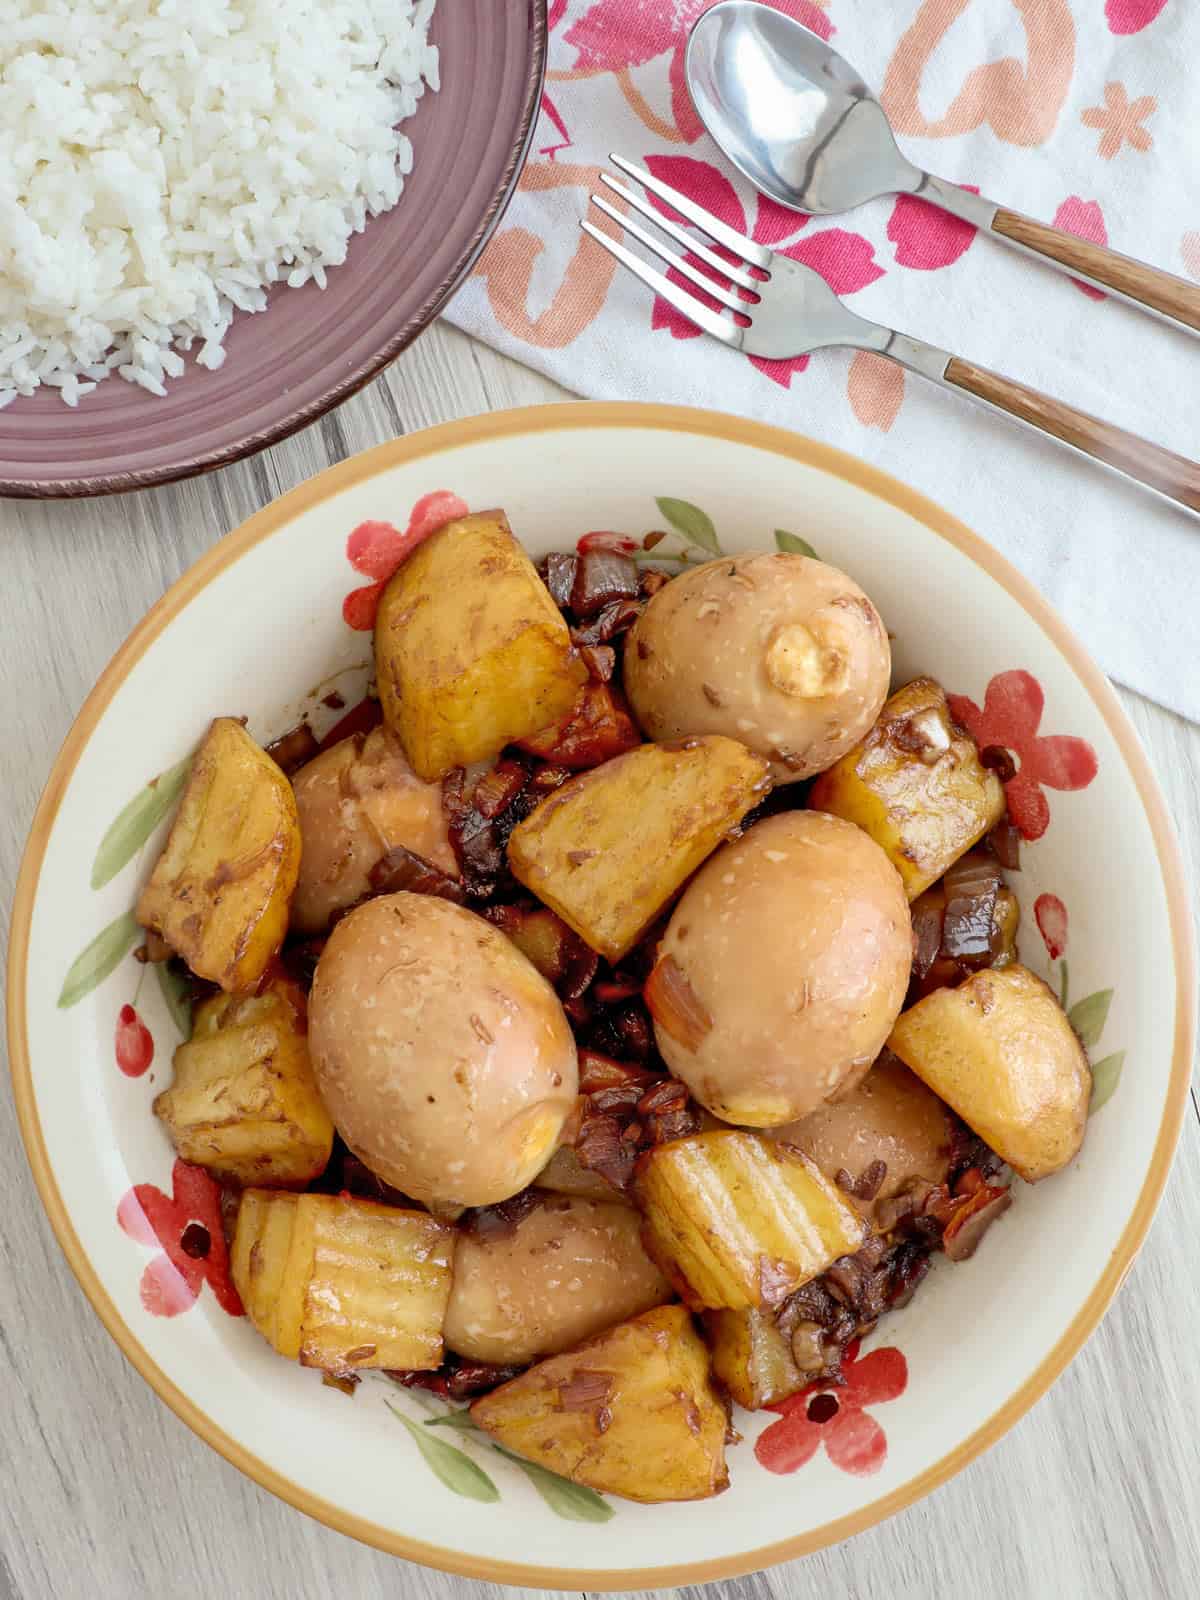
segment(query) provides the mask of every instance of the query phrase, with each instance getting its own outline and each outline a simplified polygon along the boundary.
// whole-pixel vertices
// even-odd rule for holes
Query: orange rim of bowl
[[[110,1335],[143,1378],[196,1434],[259,1485],[325,1525],[392,1554],[461,1576],[525,1586],[604,1591],[673,1587],[737,1576],[806,1555],[867,1529],[934,1490],[998,1440],[1047,1390],[1094,1330],[1134,1261],[1161,1196],[1181,1129],[1190,1080],[1195,1023],[1195,953],[1179,850],[1162,797],[1140,744],[1112,689],[1075,637],[1028,581],[979,536],[927,498],[842,451],[785,430],[708,411],[654,404],[577,402],[507,411],[445,424],[375,448],[323,472],[269,505],[217,543],[154,605],[113,658],[85,702],[55,762],[34,818],[15,895],[8,965],[8,1037],[15,1104],[25,1147],[44,1207],[74,1274]],[[80,758],[108,705],[135,663],[196,594],[243,555],[308,509],[392,467],[484,440],[495,441],[531,433],[619,427],[664,430],[744,444],[831,474],[902,510],[963,552],[1017,600],[1060,650],[1104,719],[1130,771],[1151,829],[1166,891],[1176,982],[1176,1017],[1171,1073],[1160,1127],[1144,1183],[1109,1262],[1070,1324],[1030,1377],[990,1418],[944,1457],[892,1492],[818,1528],[730,1557],[627,1570],[555,1568],[472,1556],[396,1534],[311,1493],[268,1466],[220,1428],[164,1374],[128,1328],[81,1247],[50,1167],[35,1100],[26,1029],[26,976],[32,912],[45,852],[60,804]]]

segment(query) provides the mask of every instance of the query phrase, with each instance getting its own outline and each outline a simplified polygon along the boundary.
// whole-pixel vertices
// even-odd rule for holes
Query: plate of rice
[[[3,0],[0,34],[0,494],[49,497],[109,493],[147,487],[229,464],[310,423],[376,376],[434,317],[473,267],[516,185],[532,133],[545,69],[546,0],[80,0]]]

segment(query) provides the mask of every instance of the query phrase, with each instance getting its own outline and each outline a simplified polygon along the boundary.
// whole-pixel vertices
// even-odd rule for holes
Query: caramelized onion
[[[575,1370],[567,1382],[560,1387],[558,1397],[558,1409],[565,1411],[585,1411],[601,1409],[608,1405],[616,1385],[616,1375],[610,1372],[581,1368]]]
[[[539,570],[552,597],[560,609],[567,609],[579,564],[579,557],[571,553],[555,552],[546,557]]]
[[[380,702],[368,696],[364,698],[349,710],[329,729],[319,742],[319,752],[323,752],[348,737],[358,734],[364,735],[380,724],[382,717]]]
[[[1003,868],[1010,871],[1020,871],[1020,832],[1006,814],[995,826],[987,836],[990,847]]]
[[[520,762],[509,758],[500,761],[480,778],[475,788],[472,802],[476,810],[481,816],[490,821],[503,812],[524,789],[529,779],[529,772]]]
[[[945,907],[941,953],[946,958],[975,966],[988,965],[992,954],[992,933],[997,894],[1001,886],[1001,878],[995,861],[979,852],[972,852],[953,865],[944,877]]]
[[[407,891],[413,893],[434,895],[463,905],[466,897],[463,887],[458,881],[418,854],[402,846],[394,846],[367,873],[371,896]]]
[[[699,999],[673,956],[668,955],[658,961],[647,980],[644,991],[645,1002],[656,1024],[671,1038],[690,1051],[696,1051],[713,1027],[713,1020]]]
[[[661,1081],[657,1076],[635,1066],[620,1062],[594,1050],[582,1049],[578,1052],[579,1086],[581,1094],[592,1095],[599,1091],[629,1085],[638,1085],[639,1096],[650,1086]]]
[[[639,580],[637,565],[629,556],[616,551],[596,548],[588,550],[578,557],[569,600],[570,608],[581,621],[595,616],[615,601],[636,599],[639,593]]]
[[[981,1185],[975,1192],[957,1206],[943,1232],[943,1247],[947,1256],[955,1262],[970,1259],[990,1224],[1012,1205],[1011,1191],[1007,1188]]]
[[[912,908],[913,946],[913,977],[919,981],[925,978],[938,956],[942,945],[945,904],[944,896],[936,888],[920,896]]]
[[[306,764],[319,752],[318,742],[306,719],[301,722],[265,747],[265,753],[271,757],[289,778]]]

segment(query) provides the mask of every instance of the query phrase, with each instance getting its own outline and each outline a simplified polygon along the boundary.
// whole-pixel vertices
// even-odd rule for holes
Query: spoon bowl
[[[786,207],[819,215],[843,212],[885,194],[918,191],[925,176],[899,152],[884,110],[854,68],[816,34],[770,6],[727,0],[702,14],[690,34],[686,54],[686,80],[699,117],[727,157],[759,190]]]
[[[1200,334],[1200,286],[1015,212],[914,166],[899,149],[884,109],[853,66],[810,29],[759,0],[724,0],[699,16],[690,33],[685,60],[687,84],[700,121],[733,165],[760,191],[786,208],[821,215],[845,212],[886,194],[910,194],[928,201],[1029,256],[1188,332]]]

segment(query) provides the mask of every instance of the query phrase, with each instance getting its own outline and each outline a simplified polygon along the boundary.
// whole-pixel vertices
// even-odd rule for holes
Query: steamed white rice
[[[236,311],[261,312],[272,284],[318,282],[345,259],[350,237],[397,202],[412,164],[412,146],[397,126],[414,111],[425,87],[438,88],[438,54],[426,37],[435,0],[0,0],[0,406],[49,384],[72,406],[112,372],[159,395],[184,369],[181,350],[212,369],[224,361],[223,340]]]

